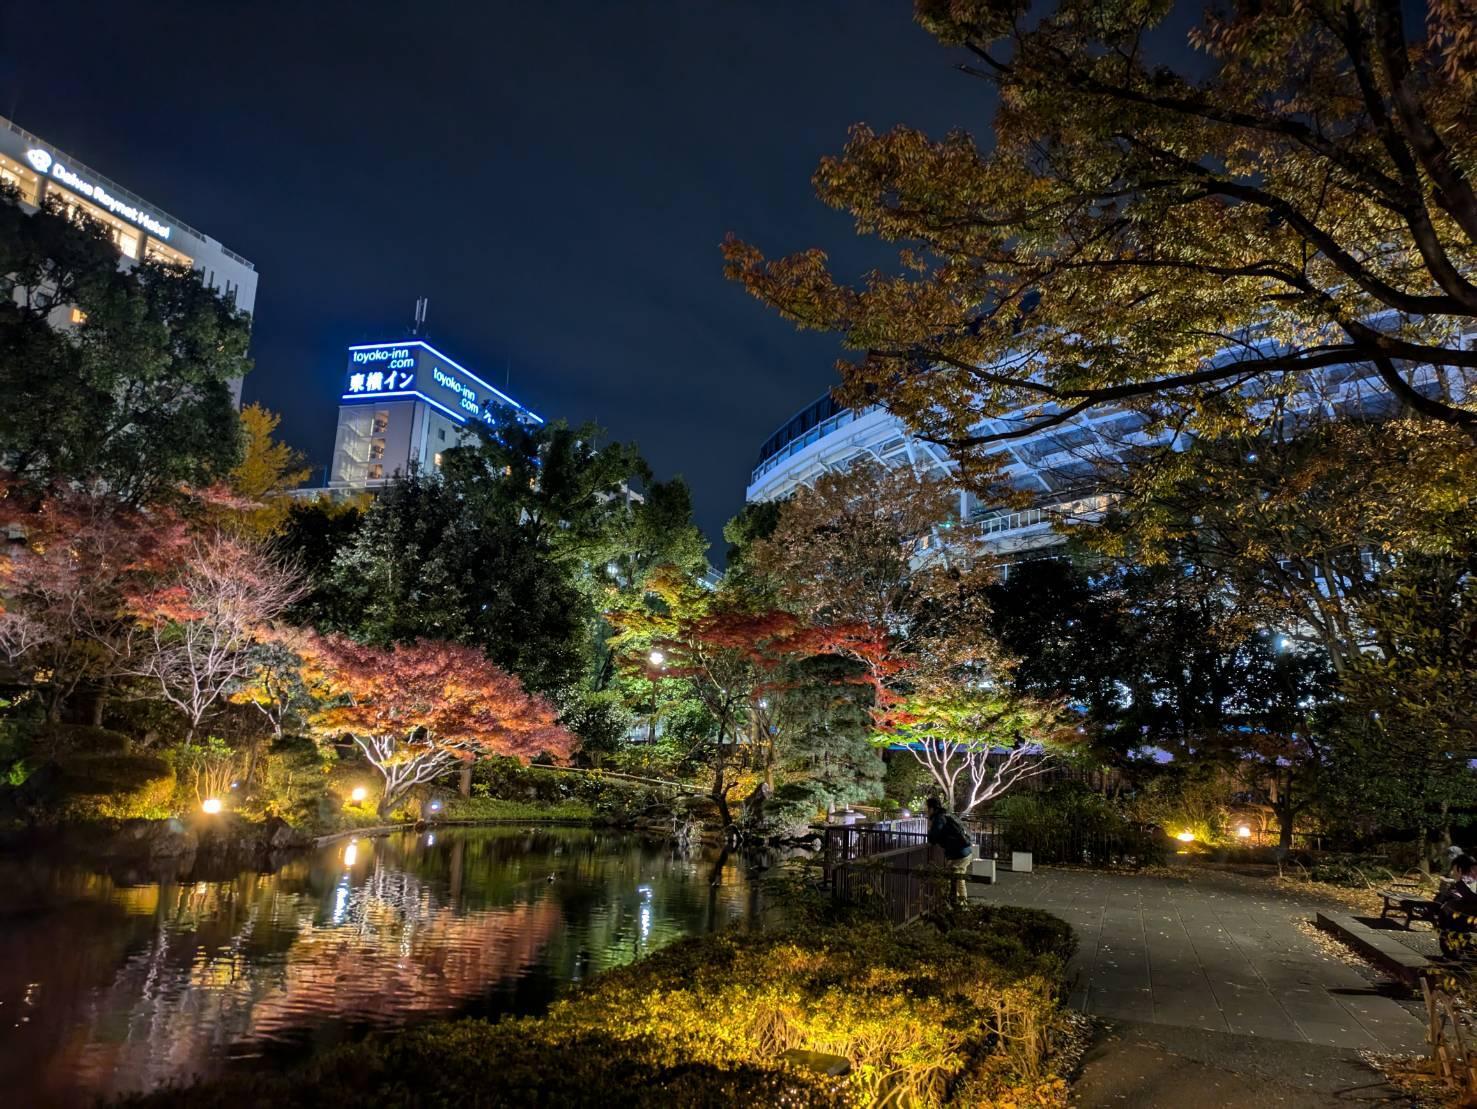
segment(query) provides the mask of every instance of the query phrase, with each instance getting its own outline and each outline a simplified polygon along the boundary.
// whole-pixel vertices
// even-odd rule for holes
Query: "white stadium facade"
[[[1007,561],[1041,554],[1064,541],[1056,526],[1060,522],[1085,522],[1100,516],[1109,500],[1096,479],[1101,463],[1137,446],[1167,439],[1167,433],[1150,429],[1148,418],[1138,412],[1104,406],[1032,434],[997,441],[986,448],[998,454],[1005,479],[1030,500],[1026,508],[1001,508],[960,490],[956,525],[977,529],[986,546]],[[828,471],[845,470],[865,460],[891,467],[907,465],[924,474],[947,476],[958,468],[944,448],[914,436],[898,417],[878,406],[859,410],[841,407],[827,394],[798,411],[765,441],[747,485],[747,502],[781,500]],[[1372,419],[1398,412],[1396,399],[1384,389],[1372,365],[1352,364],[1325,370],[1305,382],[1292,407],[1310,414],[1317,408],[1330,417],[1357,415]],[[1024,425],[1025,415],[983,420],[976,430],[984,435],[1011,431]],[[1415,377],[1416,389],[1431,397],[1442,391],[1432,374]]]

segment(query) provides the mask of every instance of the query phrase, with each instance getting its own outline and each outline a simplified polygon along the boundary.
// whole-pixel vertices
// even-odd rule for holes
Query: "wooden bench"
[[[1392,911],[1405,914],[1405,929],[1410,930],[1413,919],[1419,919],[1433,924],[1437,924],[1436,909],[1436,902],[1424,897],[1414,896],[1408,891],[1377,890],[1378,895],[1382,898],[1383,904],[1380,920],[1386,919]]]

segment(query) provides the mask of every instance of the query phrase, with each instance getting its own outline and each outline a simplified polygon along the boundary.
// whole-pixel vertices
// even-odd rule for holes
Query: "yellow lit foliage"
[[[262,538],[275,534],[285,521],[291,502],[286,492],[302,483],[310,474],[299,451],[271,438],[280,421],[279,415],[256,403],[244,406],[240,413],[244,448],[242,460],[229,474],[229,484],[233,492],[253,503],[254,507],[239,513],[238,526],[247,533]]]
[[[1057,951],[1029,952],[1026,934],[1035,923],[1043,935],[1064,936],[1044,924],[1049,918],[1005,911],[979,931],[967,926],[941,931],[929,925],[897,932],[873,924],[793,932],[783,937],[723,936],[677,946],[644,962],[607,975],[587,991],[556,1005],[538,1025],[538,1035],[555,1040],[598,1032],[660,1054],[662,1064],[695,1063],[722,1069],[771,1062],[792,1048],[836,1055],[851,1061],[846,1100],[855,1105],[929,1106],[950,1103],[950,1090],[967,1073],[972,1087],[1021,1098],[1022,1105],[1057,1104],[1032,1098],[1053,1087],[1046,1063],[1057,1020],[1061,959]]]

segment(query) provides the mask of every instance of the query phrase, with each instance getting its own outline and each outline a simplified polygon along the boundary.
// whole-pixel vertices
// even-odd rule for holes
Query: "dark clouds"
[[[190,2],[6,5],[0,17],[0,112],[256,262],[260,274],[252,375],[245,394],[283,413],[282,433],[321,466],[328,461],[344,345],[399,334],[418,295],[430,297],[430,339],[498,385],[511,366],[511,393],[548,417],[600,421],[614,437],[637,440],[660,475],[685,474],[715,548],[723,520],[737,509],[758,445],[783,419],[832,384],[835,341],[796,332],[722,278],[718,242],[731,229],[773,252],[825,244],[845,270],[879,259],[852,238],[847,220],[816,202],[808,181],[819,155],[838,149],[851,122],[984,129],[988,90],[950,69],[950,55],[912,24],[908,0],[667,3],[239,3]]]

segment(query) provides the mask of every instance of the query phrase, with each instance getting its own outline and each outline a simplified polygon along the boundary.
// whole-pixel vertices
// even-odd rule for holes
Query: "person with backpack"
[[[928,842],[941,848],[949,865],[955,872],[952,889],[952,898],[961,903],[967,903],[967,888],[965,882],[974,850],[973,844],[966,829],[956,815],[948,811],[941,799],[932,795],[927,801],[928,823]]]

